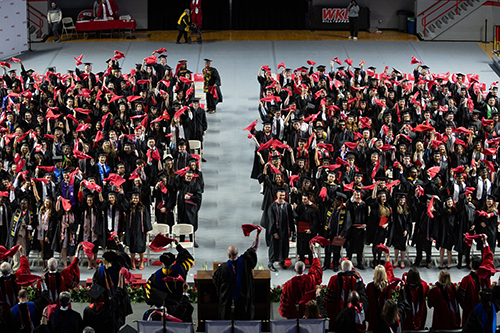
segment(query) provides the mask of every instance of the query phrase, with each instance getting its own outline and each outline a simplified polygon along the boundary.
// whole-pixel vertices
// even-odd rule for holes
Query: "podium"
[[[212,281],[213,270],[202,270],[197,272],[195,279],[195,285],[198,291],[198,314],[197,331],[201,332],[205,332],[205,320],[218,320],[218,298],[215,286]],[[254,270],[255,314],[253,320],[262,320],[262,331],[270,331],[270,314],[271,310],[270,297],[270,282],[271,276],[269,270]]]

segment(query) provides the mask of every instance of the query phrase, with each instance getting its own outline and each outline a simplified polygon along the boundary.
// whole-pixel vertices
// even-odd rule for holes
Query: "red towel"
[[[330,245],[330,241],[325,238],[321,236],[316,236],[312,238],[309,243],[318,243],[322,246],[324,247],[328,245]]]
[[[248,237],[252,231],[257,229],[257,230],[261,231],[262,229],[260,226],[251,224],[243,224],[241,227],[243,231],[244,235],[244,236]]]
[[[483,234],[470,235],[469,233],[466,233],[465,238],[465,242],[468,246],[472,246],[472,241],[475,239],[481,239],[483,235]]]

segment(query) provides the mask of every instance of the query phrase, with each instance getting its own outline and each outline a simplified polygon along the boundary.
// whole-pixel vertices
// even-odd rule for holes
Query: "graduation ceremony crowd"
[[[265,229],[270,271],[290,268],[290,246],[296,246],[298,260],[294,266],[296,275],[282,287],[280,314],[287,318],[324,316],[330,319],[330,329],[339,332],[398,332],[402,329],[424,329],[428,308],[434,308],[432,329],[454,329],[495,331],[498,291],[490,279],[496,271],[493,263],[498,231],[498,210],[499,181],[497,174],[500,136],[498,82],[482,83],[478,74],[452,73],[435,73],[413,56],[409,62],[414,70],[407,74],[395,68],[378,70],[362,61],[356,66],[351,59],[333,59],[327,67],[308,60],[306,65],[293,70],[280,63],[275,74],[266,64],[259,69],[257,76],[260,87],[258,111],[259,119],[246,128],[249,139],[255,142],[254,162],[251,177],[261,183],[262,205],[261,226]],[[432,268],[432,247],[438,251],[439,281],[422,281],[418,267]],[[451,267],[471,270],[458,286],[450,282]],[[319,295],[323,272],[330,269],[340,272],[331,278],[324,298]],[[365,284],[358,271],[365,270],[367,265],[375,270],[373,281]],[[401,278],[394,276],[408,264],[412,268]],[[319,243],[323,248],[321,262],[316,250]],[[477,255],[471,256],[471,246],[478,249]],[[307,275],[305,265],[310,265]]]
[[[26,68],[21,60],[14,58],[0,64],[3,71],[0,94],[0,311],[0,332],[82,332],[86,326],[85,332],[117,332],[132,310],[125,285],[135,280],[130,271],[143,270],[148,237],[153,222],[170,225],[190,224],[196,232],[204,187],[203,175],[199,166],[203,159],[203,139],[207,130],[206,112],[215,113],[217,103],[222,102],[220,75],[208,58],[196,81],[202,82],[207,111],[195,95],[195,74],[190,71],[186,60],[179,61],[173,69],[167,63],[167,51],[163,48],[149,54],[128,73],[122,72],[119,62],[126,55],[115,50],[102,73],[93,73],[91,63],[82,63],[84,55],[74,58],[76,68],[60,74],[53,66],[42,74]],[[179,254],[165,253],[159,258],[163,266],[147,281],[146,299],[149,305],[158,306],[145,314],[143,318],[159,320],[163,317],[176,321],[190,321],[192,308],[187,297],[186,275],[195,260],[176,240],[164,236],[162,240],[174,244]],[[79,251],[83,249],[88,258],[87,270],[95,270],[92,287],[89,293],[90,304],[81,315],[71,309],[71,295],[68,291],[80,283]],[[36,261],[38,254],[43,263],[43,276],[31,274],[30,261]],[[201,154],[190,154],[189,140],[201,141]],[[30,301],[25,287],[35,284],[35,301]],[[97,256],[99,249],[104,250],[102,261]],[[189,239],[198,247],[193,233]],[[167,306],[168,314],[161,311],[163,305]]]

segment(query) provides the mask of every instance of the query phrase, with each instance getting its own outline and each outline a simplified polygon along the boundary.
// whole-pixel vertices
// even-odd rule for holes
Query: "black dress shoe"
[[[277,272],[277,269],[273,266],[275,265],[269,264],[268,265],[269,270],[273,272]]]
[[[336,272],[338,271],[339,267],[339,265],[338,264],[334,264],[333,267],[333,271]]]
[[[207,162],[205,158],[202,158],[202,162]]]
[[[324,271],[325,271],[329,269],[331,267],[328,265],[329,266],[325,265],[322,267],[323,272]]]
[[[361,270],[364,270],[365,268],[363,264],[361,263],[360,263],[355,267]]]

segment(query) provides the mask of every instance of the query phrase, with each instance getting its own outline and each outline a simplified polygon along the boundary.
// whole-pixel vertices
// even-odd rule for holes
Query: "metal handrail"
[[[33,24],[39,28],[38,35],[38,37],[41,37],[42,33],[42,29],[44,25],[44,21],[43,17],[47,18],[47,16],[37,9],[32,6],[28,3],[28,13],[32,15],[29,15],[28,20]],[[34,21],[31,17],[32,16],[33,16],[38,19],[38,23]]]
[[[46,18],[47,16],[43,13],[28,3],[28,7],[33,10],[39,13],[41,16]]]
[[[468,0],[446,0],[448,1],[443,1],[443,2],[439,7],[435,9],[424,17],[422,18],[421,22],[422,26],[424,29],[424,38],[426,35],[426,27],[432,23],[433,22],[437,20],[447,13],[452,10],[456,10],[457,15],[458,13],[458,6],[463,2],[467,1]],[[440,14],[428,22],[427,23],[427,18],[432,14],[451,2],[455,1],[455,4],[449,8],[445,10]],[[434,4],[423,12],[423,13],[427,11],[429,9],[436,5],[442,1],[439,1]],[[419,16],[421,15],[420,13]]]

